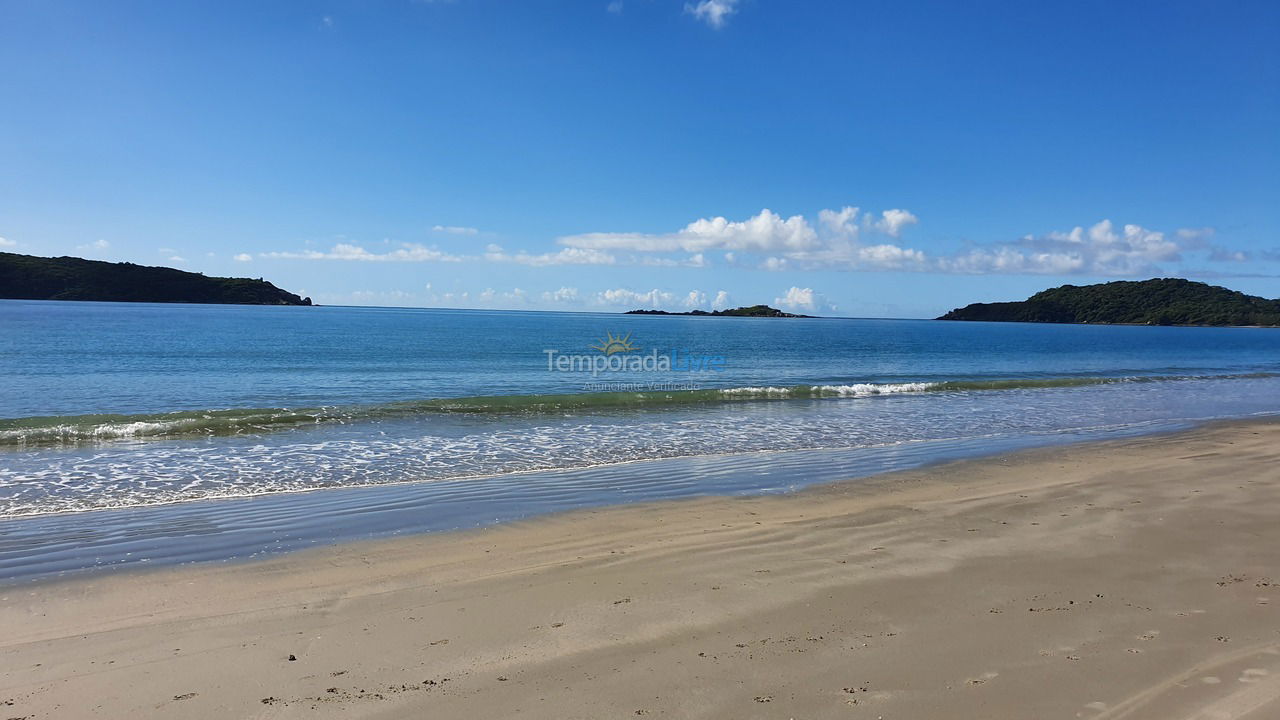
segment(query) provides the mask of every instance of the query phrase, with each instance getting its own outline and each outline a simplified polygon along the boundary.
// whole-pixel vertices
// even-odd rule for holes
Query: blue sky
[[[973,301],[1017,299],[1050,285],[1181,275],[1273,297],[1280,291],[1280,2],[785,2],[781,0],[314,0],[310,2],[92,2],[0,0],[0,250],[171,265],[208,274],[262,277],[323,303],[584,310],[708,307],[762,302],[829,315],[927,317]]]

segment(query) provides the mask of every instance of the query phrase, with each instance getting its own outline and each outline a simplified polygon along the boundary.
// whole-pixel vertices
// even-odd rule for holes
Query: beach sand
[[[623,718],[1280,718],[1280,422],[1223,423],[1178,434],[1026,452],[843,483],[783,497],[709,498],[573,512],[489,529],[338,546],[249,563],[173,568],[13,587],[0,591],[0,718]]]

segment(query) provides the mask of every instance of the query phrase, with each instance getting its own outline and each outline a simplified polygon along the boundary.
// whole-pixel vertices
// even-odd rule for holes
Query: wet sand
[[[338,546],[251,563],[174,568],[13,587],[0,592],[0,718],[419,718],[623,718],[1266,718],[1280,714],[1280,421],[1220,424],[1184,433],[1020,453],[826,486],[789,496],[684,500],[574,512],[482,530]]]

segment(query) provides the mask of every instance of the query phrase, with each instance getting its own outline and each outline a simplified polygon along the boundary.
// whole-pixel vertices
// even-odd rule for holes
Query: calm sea
[[[718,318],[331,307],[318,308],[0,301],[0,577],[15,578],[122,563],[239,557],[340,539],[476,525],[562,508],[697,494],[784,491],[812,483],[1006,449],[1164,430],[1215,419],[1280,412],[1280,330],[999,324],[899,320]]]

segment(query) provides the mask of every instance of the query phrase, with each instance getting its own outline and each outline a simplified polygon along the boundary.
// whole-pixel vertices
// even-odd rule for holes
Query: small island
[[[1084,286],[1065,285],[1040,292],[1021,302],[976,303],[945,313],[939,320],[1050,323],[1276,327],[1280,325],[1280,301],[1249,295],[1222,287],[1176,278],[1163,278],[1141,281],[1120,281]]]
[[[712,311],[694,310],[687,312],[672,312],[660,310],[652,310],[640,309],[628,311],[623,314],[636,315],[650,315],[693,316],[746,317],[791,318],[811,318],[815,316],[788,313],[763,304],[729,309]]]
[[[127,262],[115,263],[66,256],[50,258],[0,252],[0,299],[226,304],[311,306],[311,300],[285,291],[262,279],[216,277],[164,267],[142,266]]]

